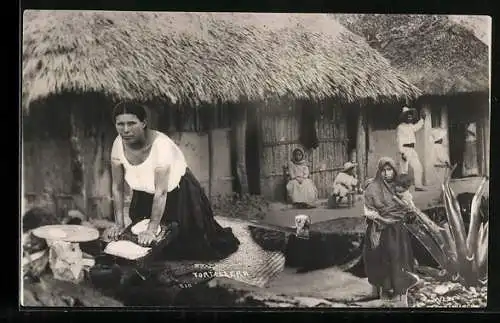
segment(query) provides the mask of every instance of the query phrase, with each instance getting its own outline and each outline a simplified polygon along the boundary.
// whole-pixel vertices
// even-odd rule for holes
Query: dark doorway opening
[[[477,121],[475,117],[476,113],[468,106],[460,105],[453,109],[449,109],[449,137],[450,159],[451,164],[457,166],[451,178],[461,178],[474,176],[478,176],[481,163],[477,127]]]
[[[358,125],[359,109],[357,109],[353,106],[347,106],[345,110],[346,122],[346,129],[348,142],[347,143],[347,148],[348,158],[352,161],[356,161],[356,155],[357,137]]]
[[[247,173],[248,185],[249,193],[257,195],[261,193],[260,190],[260,159],[259,130],[258,113],[256,107],[252,105],[247,111],[247,118],[246,141],[246,159]]]

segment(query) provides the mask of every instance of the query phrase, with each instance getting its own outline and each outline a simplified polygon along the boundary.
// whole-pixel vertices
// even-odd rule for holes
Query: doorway
[[[345,108],[346,114],[346,120],[347,144],[347,151],[349,160],[356,162],[356,154],[358,123],[359,111],[354,105],[350,105]],[[364,165],[359,165],[359,167],[364,167]]]
[[[246,161],[248,185],[249,193],[252,194],[257,195],[261,193],[260,186],[260,152],[259,141],[260,143],[258,113],[256,106],[251,106],[247,111],[246,145]]]
[[[450,161],[452,165],[457,165],[457,166],[451,178],[460,178],[478,176],[480,172],[480,167],[481,163],[480,158],[480,153],[477,128],[477,122],[474,111],[468,107],[462,106],[457,106],[449,110],[449,135]]]

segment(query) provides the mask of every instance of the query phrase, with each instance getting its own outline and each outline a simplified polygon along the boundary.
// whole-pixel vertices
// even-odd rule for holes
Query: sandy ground
[[[294,219],[297,214],[304,214],[309,215],[312,223],[326,221],[338,218],[347,217],[360,217],[362,213],[363,203],[362,195],[358,195],[354,207],[350,208],[326,209],[326,200],[318,201],[318,207],[314,209],[310,209],[304,210],[294,209],[291,205],[278,202],[274,202],[270,204],[270,208],[262,222],[268,224],[276,225],[286,227],[291,227],[295,226]],[[423,210],[441,205],[440,201],[441,193],[441,188],[437,186],[429,186],[425,192],[413,192],[414,199],[416,206]],[[474,193],[481,182],[481,178],[477,177],[455,180],[449,184],[457,195],[464,192],[470,192]],[[489,194],[487,189],[484,196]]]
[[[282,273],[270,281],[266,288],[259,288],[226,279],[216,279],[210,283],[213,287],[217,286],[226,288],[231,291],[238,291],[246,301],[251,300],[256,300],[273,307],[380,307],[388,305],[382,301],[375,298],[373,290],[366,278],[360,278],[335,268],[330,268],[303,273],[297,273],[295,269],[285,268]],[[272,203],[263,223],[287,227],[294,227],[294,217],[298,214],[306,214],[310,216],[312,223],[316,223],[344,217],[361,217],[362,203],[362,196],[358,196],[356,204],[353,208],[347,208],[332,210],[326,208],[326,201],[319,201],[319,208],[307,210],[298,210],[282,203]],[[416,205],[422,209],[438,206],[441,193],[440,187],[428,187],[426,192],[413,192]],[[470,178],[451,182],[452,189],[458,194],[465,192],[474,192],[480,183],[481,178]]]
[[[360,302],[373,299],[373,291],[366,278],[360,278],[336,268],[330,268],[301,273],[294,269],[284,267],[279,274],[271,278],[265,287],[252,286],[243,282],[224,278],[216,278],[210,283],[212,287],[223,287],[229,290],[242,294],[244,298],[264,302],[269,306],[277,306],[276,304],[296,306],[317,306],[321,305],[330,307],[343,306],[349,303]],[[240,249],[245,252],[245,258],[249,260],[242,261],[242,265],[251,259],[258,258],[263,251],[257,247],[248,247],[256,244],[251,238],[242,235],[242,227],[246,226],[245,222],[241,221],[218,217],[217,220],[224,226],[230,226],[241,241]]]
[[[373,291],[366,278],[360,278],[334,267],[303,273],[297,273],[295,269],[287,268],[271,279],[266,287],[257,287],[226,278],[216,278],[209,283],[210,289],[214,290],[214,297],[218,286],[232,292],[230,298],[238,299],[242,306],[252,301],[271,307],[379,307],[384,306],[383,302],[374,298]],[[320,206],[316,209],[308,210],[295,210],[286,205],[278,203],[273,203],[263,222],[270,224],[290,227],[294,225],[294,216],[300,213],[310,215],[312,222],[315,223],[343,217],[359,217],[361,213],[362,201],[360,196],[354,208],[330,210]],[[424,192],[415,194],[416,205],[424,209],[439,199],[440,193],[439,188],[434,188]],[[481,179],[469,179],[453,182],[452,187],[457,194],[463,192],[474,192]],[[239,233],[246,222],[226,218],[222,221],[224,226],[228,225],[235,228],[235,233]],[[243,248],[247,259],[258,259],[259,248],[249,248]],[[478,298],[479,292],[473,291],[471,299]],[[243,243],[251,243],[246,236]],[[240,266],[244,264],[240,261],[233,261]],[[424,303],[425,299],[419,298],[420,302]],[[247,263],[253,267],[258,265]],[[482,300],[477,305],[483,305]]]
[[[218,279],[211,282],[211,286],[216,286],[223,287],[231,291],[243,292],[242,296],[246,301],[253,300],[264,302],[267,306],[304,307],[326,306],[331,307],[361,306],[361,303],[374,300],[372,288],[366,279],[359,278],[335,268],[331,268],[298,274],[294,270],[287,268],[265,288],[254,287],[227,279]]]

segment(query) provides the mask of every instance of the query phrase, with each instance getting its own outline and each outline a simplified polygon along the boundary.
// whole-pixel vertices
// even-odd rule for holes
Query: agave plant
[[[460,206],[456,196],[449,184],[452,171],[451,170],[442,185],[444,202],[446,210],[448,222],[445,226],[447,242],[452,248],[453,256],[456,273],[461,280],[467,285],[474,285],[487,278],[488,254],[488,241],[489,221],[482,223],[481,218],[480,205],[482,197],[489,181],[487,177],[484,177],[475,194],[471,204],[470,224],[468,232],[466,232]]]
[[[489,221],[481,223],[480,203],[488,182],[488,178],[484,177],[474,196],[471,205],[470,223],[468,233],[466,231],[459,203],[455,194],[449,184],[452,172],[455,168],[454,166],[448,173],[442,185],[444,203],[446,211],[447,221],[444,225],[439,225],[432,221],[427,215],[417,208],[412,208],[411,211],[417,216],[413,224],[405,224],[408,229],[422,244],[436,261],[441,268],[437,278],[460,281],[467,286],[477,285],[487,279],[488,253],[488,241]]]

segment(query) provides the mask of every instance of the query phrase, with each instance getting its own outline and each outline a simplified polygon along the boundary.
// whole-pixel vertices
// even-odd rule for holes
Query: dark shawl
[[[368,279],[371,284],[386,290],[391,290],[400,295],[412,285],[412,278],[408,273],[413,271],[413,254],[409,235],[402,221],[397,222],[393,224],[382,224],[367,218],[367,229],[364,247],[364,255],[365,269]],[[375,178],[367,185],[365,192],[365,205],[367,209],[377,211],[380,216],[386,218],[396,218],[403,219],[407,211],[393,199],[394,195],[390,186],[385,183],[381,176],[381,172],[384,166],[388,164],[396,171],[395,162],[390,158],[384,157],[379,160],[377,173]]]
[[[384,166],[388,164],[393,168],[397,177],[396,164],[393,159],[386,157],[382,157],[378,163],[376,177],[367,184],[364,195],[365,206],[369,209],[377,211],[382,217],[393,218],[396,216],[402,216],[406,213],[402,207],[393,199],[394,193],[389,183],[384,183],[381,173]]]

